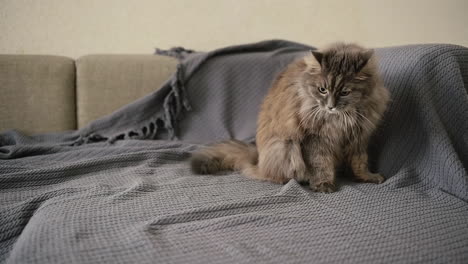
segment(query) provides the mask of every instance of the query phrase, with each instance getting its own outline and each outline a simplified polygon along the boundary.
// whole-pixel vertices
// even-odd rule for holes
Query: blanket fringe
[[[180,62],[177,66],[176,71],[170,83],[171,90],[170,91],[165,98],[163,104],[163,113],[149,121],[145,126],[119,134],[113,136],[108,138],[98,134],[92,133],[88,135],[82,135],[70,145],[77,146],[85,144],[107,141],[109,144],[113,144],[115,141],[125,139],[155,139],[158,131],[162,126],[167,130],[169,140],[176,140],[177,129],[176,124],[184,111],[191,111],[191,106],[187,97],[184,82],[184,70],[183,66]],[[175,51],[171,51],[172,56],[178,52],[177,54],[189,52],[191,53],[192,51],[179,48]],[[184,55],[180,55],[181,58]]]
[[[164,113],[165,113],[163,121],[166,128],[169,134],[169,138],[172,140],[177,139],[176,134],[177,129],[176,124],[180,117],[183,111],[190,111],[191,107],[187,97],[185,88],[184,83],[184,72],[182,64],[178,64],[177,67],[176,73],[171,83],[171,92],[167,96],[164,101]]]

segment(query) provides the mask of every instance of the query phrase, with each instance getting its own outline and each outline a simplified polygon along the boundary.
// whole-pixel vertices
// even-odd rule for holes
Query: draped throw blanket
[[[356,184],[340,177],[338,192],[330,194],[314,193],[293,180],[284,185],[253,181],[233,172],[217,175],[193,175],[186,160],[199,145],[232,138],[253,142],[255,134],[256,119],[260,104],[276,74],[292,61],[307,54],[313,47],[281,40],[228,47],[204,53],[179,48],[157,52],[180,59],[177,71],[160,89],[77,131],[29,136],[13,131],[0,133],[0,263],[345,263],[463,263],[468,257],[468,48],[451,45],[415,45],[375,49],[385,84],[392,93],[392,100],[381,125],[371,141],[369,152],[371,169],[381,172],[387,179],[382,185]]]

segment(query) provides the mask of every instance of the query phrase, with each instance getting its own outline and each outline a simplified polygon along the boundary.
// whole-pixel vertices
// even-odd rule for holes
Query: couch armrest
[[[88,55],[78,59],[76,63],[77,67],[77,115],[78,127],[81,128],[89,122],[108,114],[129,103],[159,88],[170,76],[176,69],[177,61],[170,57],[154,55]]]
[[[28,134],[68,130],[76,129],[75,106],[75,67],[74,60],[68,58],[56,56],[34,55],[0,55],[0,131],[8,129],[16,129]]]

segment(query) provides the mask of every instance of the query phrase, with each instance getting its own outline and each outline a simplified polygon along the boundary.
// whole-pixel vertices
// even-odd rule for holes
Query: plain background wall
[[[0,0],[0,53],[15,54],[51,54],[68,56],[73,58],[92,53],[152,53],[155,47],[165,48],[180,46],[200,50],[206,50],[223,46],[275,38],[280,38],[302,42],[317,46],[337,40],[358,42],[373,47],[418,43],[450,43],[468,46],[468,0],[422,0],[418,1],[404,0],[389,1],[357,0],[353,1],[319,0],[119,0]]]

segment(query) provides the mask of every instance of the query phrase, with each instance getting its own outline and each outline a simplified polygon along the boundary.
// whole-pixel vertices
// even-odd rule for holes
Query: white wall
[[[21,54],[53,54],[74,57],[92,53],[152,53],[154,47],[167,48],[180,45],[194,49],[205,50],[228,45],[274,38],[281,38],[318,45],[337,40],[354,41],[373,47],[428,42],[450,43],[468,46],[468,0],[429,0],[425,1],[397,0],[378,1],[368,0],[341,1],[331,0],[132,0],[0,0],[0,53]]]

